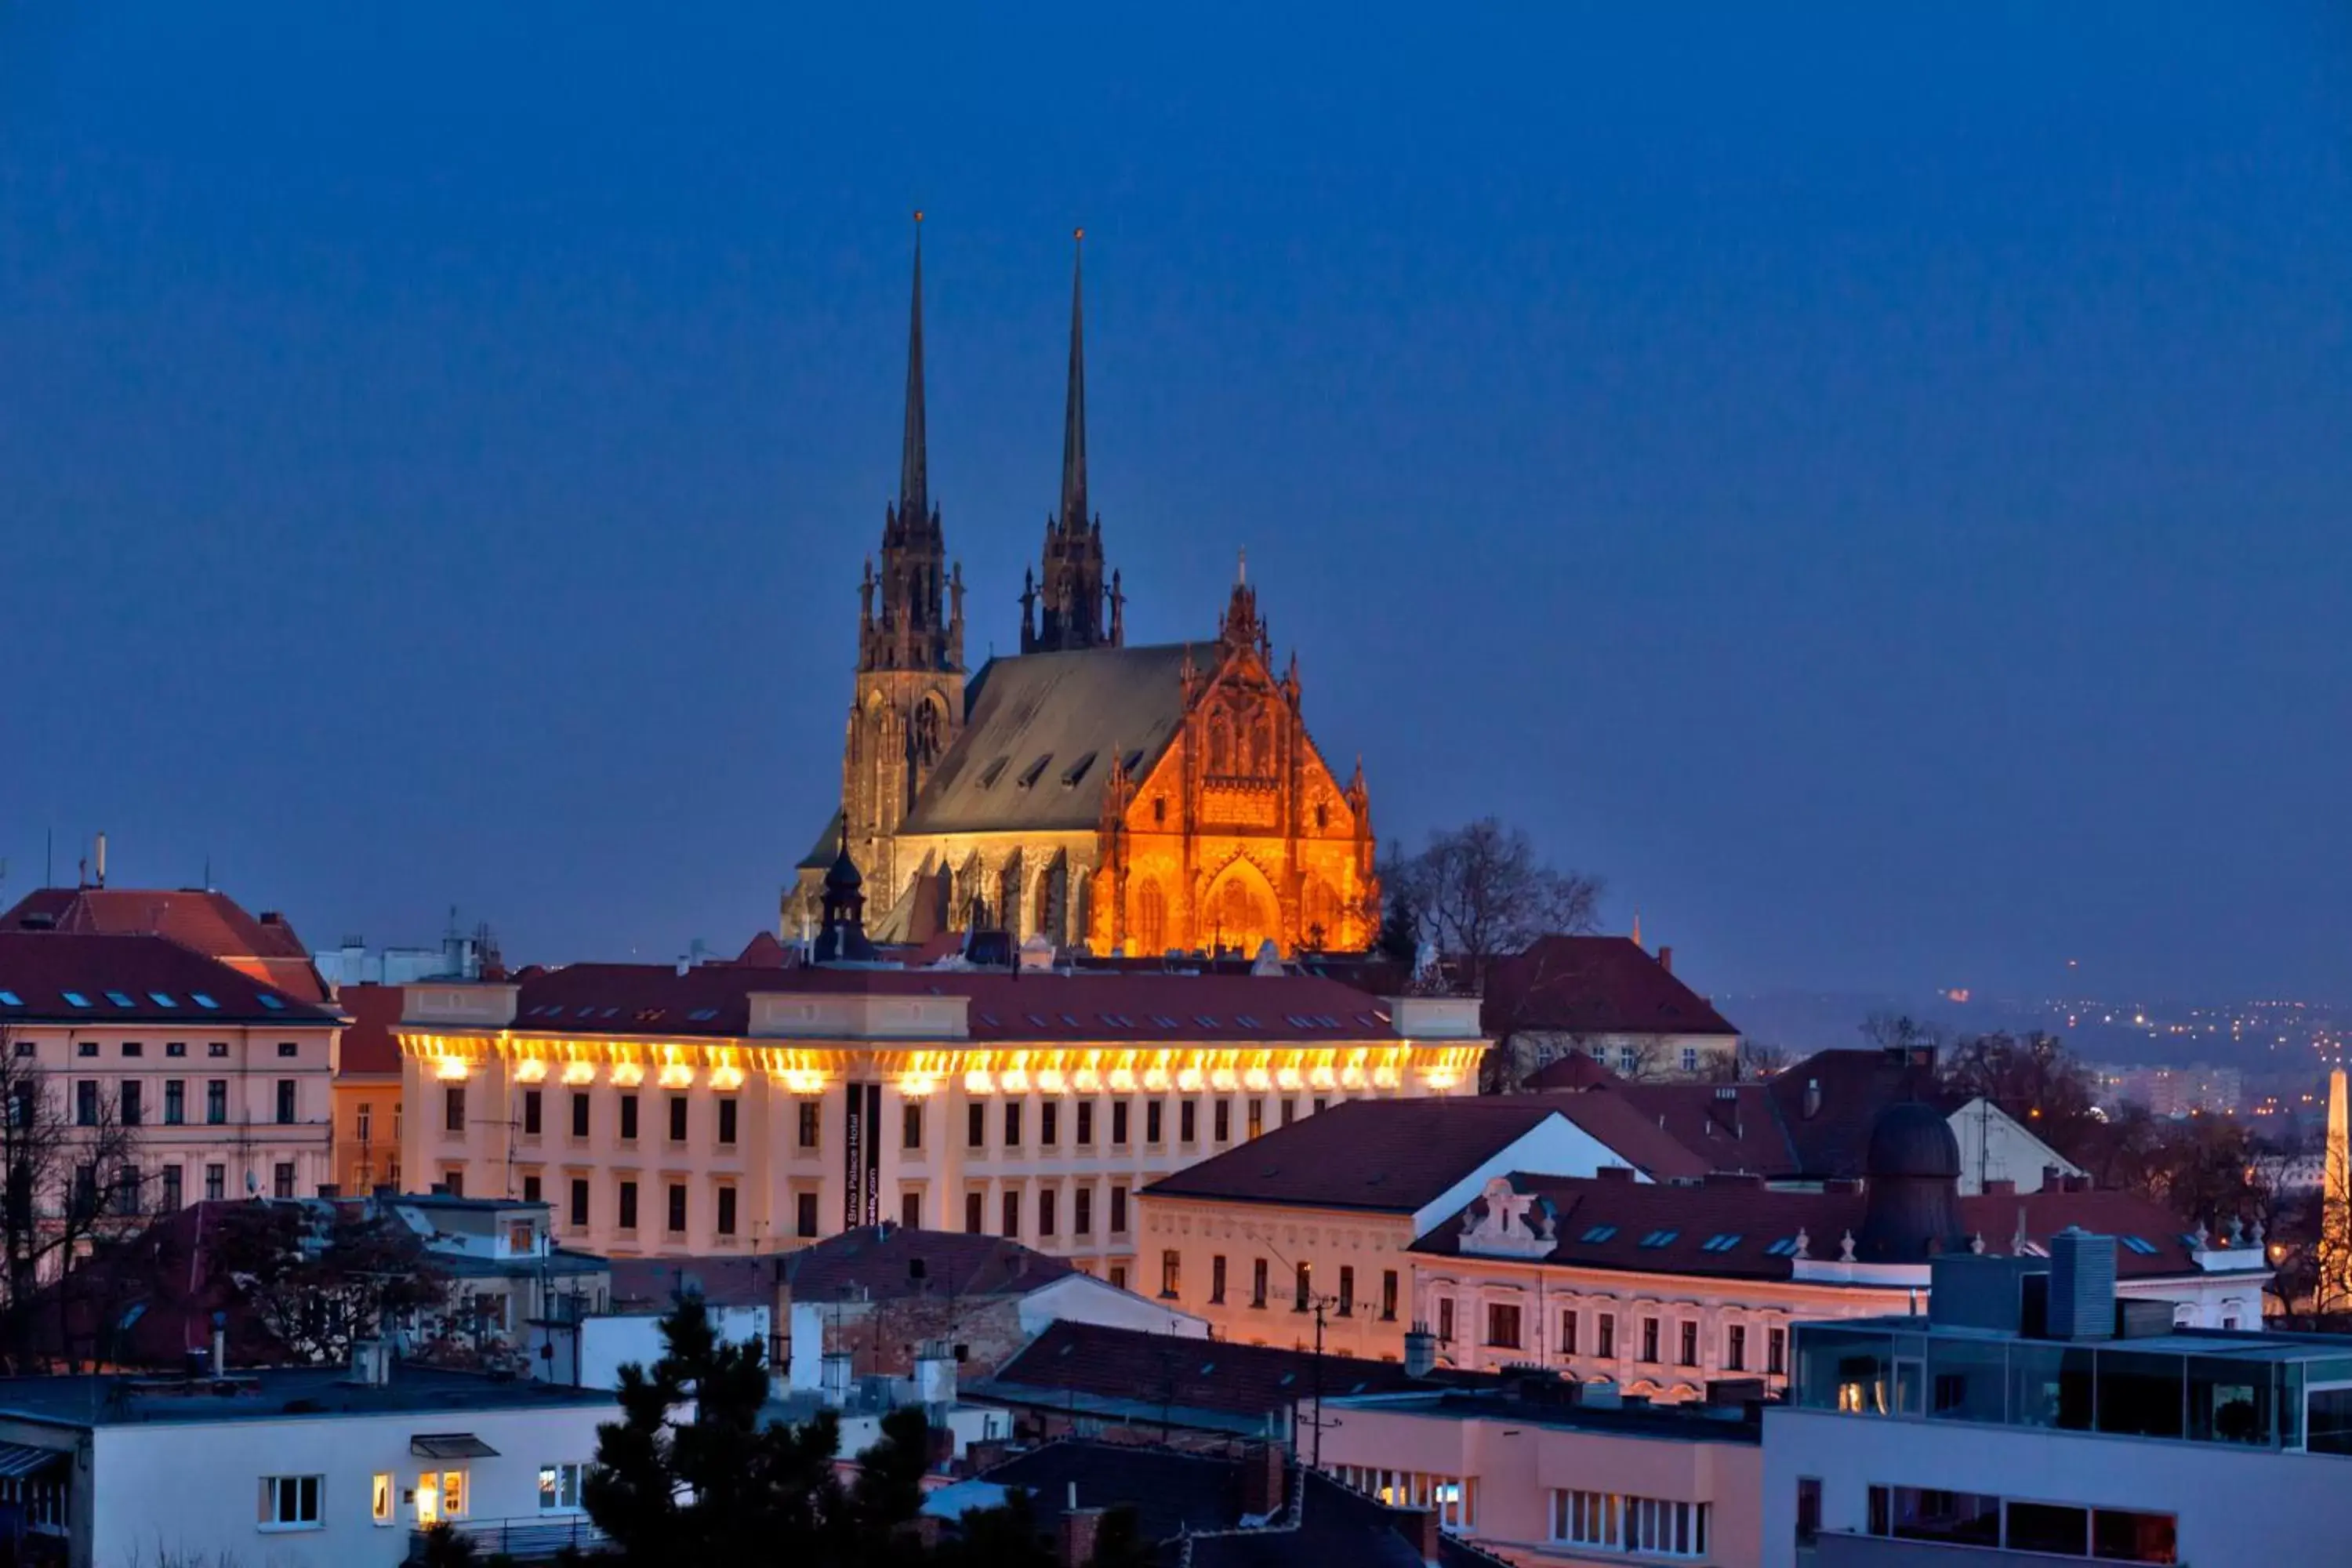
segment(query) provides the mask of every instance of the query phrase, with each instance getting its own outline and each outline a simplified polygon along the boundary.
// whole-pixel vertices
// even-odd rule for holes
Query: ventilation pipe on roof
[[[94,864],[96,888],[103,889],[106,879],[107,837],[103,831],[100,831],[95,837]]]
[[[1822,1091],[1818,1078],[1809,1078],[1806,1082],[1802,1102],[1802,1116],[1809,1120],[1819,1114],[1822,1105]]]

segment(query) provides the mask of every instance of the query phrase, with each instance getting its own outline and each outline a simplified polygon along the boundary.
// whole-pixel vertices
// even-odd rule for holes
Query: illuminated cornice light
[[[1084,1067],[1077,1069],[1075,1075],[1075,1081],[1079,1093],[1097,1093],[1103,1085],[1100,1073],[1094,1067]]]
[[[1069,1086],[1067,1076],[1061,1070],[1055,1068],[1045,1068],[1036,1075],[1036,1086],[1041,1093],[1057,1095],[1067,1093]]]
[[[585,1086],[594,1083],[597,1069],[594,1062],[583,1060],[572,1060],[564,1065],[562,1075],[562,1081],[568,1086]]]
[[[695,1070],[692,1067],[680,1063],[671,1063],[661,1068],[658,1076],[658,1082],[663,1089],[680,1089],[691,1087],[695,1080]]]
[[[1302,1076],[1296,1067],[1284,1067],[1276,1070],[1276,1080],[1278,1087],[1285,1090],[1295,1090],[1302,1087]]]
[[[1255,1091],[1263,1091],[1271,1087],[1271,1076],[1264,1067],[1254,1067],[1245,1070],[1243,1076],[1243,1082],[1247,1089]]]
[[[1204,1076],[1201,1069],[1195,1067],[1187,1067],[1179,1070],[1176,1076],[1177,1087],[1182,1091],[1189,1093],[1200,1090],[1204,1083]]]
[[[514,1077],[517,1082],[527,1084],[536,1084],[543,1081],[547,1075],[549,1064],[543,1058],[526,1058],[515,1063]]]
[[[439,1059],[436,1066],[436,1078],[444,1080],[464,1080],[470,1075],[469,1064],[462,1058],[446,1057]]]
[[[1170,1075],[1165,1068],[1155,1066],[1147,1069],[1143,1076],[1143,1084],[1147,1090],[1157,1093],[1166,1091],[1170,1086]]]
[[[1213,1089],[1221,1091],[1229,1091],[1238,1087],[1238,1074],[1231,1067],[1219,1067],[1211,1070],[1210,1082]]]
[[[992,1075],[985,1068],[972,1068],[965,1073],[963,1080],[966,1092],[976,1095],[986,1095],[993,1092],[995,1086]]]
[[[643,1083],[645,1070],[643,1065],[634,1061],[619,1061],[613,1064],[610,1069],[610,1079],[616,1087],[632,1088]]]
[[[906,1098],[919,1099],[928,1097],[934,1093],[938,1086],[937,1079],[927,1075],[910,1074],[901,1078],[898,1084],[899,1093]]]
[[[1110,1087],[1114,1092],[1124,1093],[1132,1092],[1136,1086],[1136,1077],[1131,1068],[1120,1067],[1113,1069],[1109,1076]]]
[[[796,1096],[815,1096],[824,1093],[826,1084],[826,1078],[823,1072],[812,1069],[793,1068],[785,1070],[782,1075],[786,1090]]]
[[[714,1067],[710,1071],[709,1082],[712,1089],[724,1092],[739,1089],[746,1079],[742,1068],[730,1062]]]
[[[1016,1067],[1006,1069],[1001,1074],[999,1080],[1003,1090],[1008,1093],[1020,1094],[1028,1092],[1030,1086],[1029,1075],[1024,1068]]]

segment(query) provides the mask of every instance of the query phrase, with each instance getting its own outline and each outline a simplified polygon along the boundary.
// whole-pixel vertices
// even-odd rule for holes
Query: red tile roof
[[[1574,1178],[1516,1173],[1509,1178],[1516,1191],[1538,1196],[1553,1219],[1555,1245],[1542,1261],[1560,1266],[1727,1279],[1787,1279],[1793,1276],[1794,1259],[1784,1248],[1802,1229],[1813,1261],[1835,1260],[1846,1231],[1861,1234],[1867,1196],[1858,1189],[1827,1192],[1769,1188],[1756,1179],[1719,1178],[1696,1186],[1645,1184],[1607,1178]],[[1983,1237],[1988,1252],[2009,1253],[2023,1210],[2029,1242],[2041,1246],[2070,1225],[2100,1234],[2137,1237],[2154,1249],[2117,1248],[2118,1275],[2125,1278],[2168,1277],[2199,1273],[2179,1224],[2161,1205],[2121,1191],[2087,1190],[1964,1197],[1958,1201],[1963,1232]],[[1462,1256],[1460,1225],[1439,1225],[1414,1246],[1414,1251],[1435,1256]],[[1484,1214],[1483,1197],[1464,1212]]]
[[[1401,1040],[1385,1004],[1336,982],[1307,976],[1202,975],[1082,973],[1073,974],[938,969],[776,968],[706,963],[679,974],[674,965],[582,963],[521,976],[514,1029],[528,1033],[740,1037],[749,1030],[751,994],[783,993],[967,997],[970,1035],[974,1041],[1042,1042],[1273,1040],[1325,1041]]]
[[[1168,1176],[1145,1188],[1147,1194],[1410,1214],[1419,1209],[1560,1110],[1539,1098],[1474,1098],[1344,1101]]]
[[[1605,1092],[1541,1097],[1544,1102],[1617,1154],[1624,1162],[1655,1180],[1698,1179],[1717,1167],[1700,1152],[1679,1141],[1625,1096]]]
[[[1607,1089],[1567,1099],[1604,1098],[1619,1100],[1697,1156],[1706,1170],[1748,1173],[1777,1178],[1797,1175],[1802,1167],[1767,1084],[1751,1082],[1735,1085],[1688,1083],[1622,1083]],[[1823,1177],[1851,1177],[1862,1174],[1858,1163],[1852,1167],[1817,1173]]]
[[[217,889],[53,889],[34,890],[0,917],[0,930],[45,930],[86,933],[159,935],[227,963],[300,1001],[325,1002],[327,993],[300,940],[281,915],[266,911],[257,918]]]
[[[850,1230],[782,1257],[782,1279],[794,1301],[833,1301],[850,1292],[861,1300],[877,1300],[925,1294],[967,1300],[987,1296],[1022,1295],[1074,1272],[1072,1265],[1003,1237],[883,1225]]]
[[[341,987],[335,1004],[352,1019],[341,1035],[337,1077],[388,1076],[396,1079],[401,1071],[401,1055],[394,1030],[404,1008],[404,988],[398,985],[360,984]]]
[[[87,1026],[138,1023],[274,1023],[316,1026],[340,1021],[333,1007],[312,1005],[228,965],[159,936],[70,934],[10,929],[0,931],[0,1025],[14,1022],[66,1023]]]
[[[1624,937],[1555,935],[1540,939],[1521,953],[1497,962],[1488,969],[1484,1014],[1489,1034],[1526,1031],[1601,1035],[1738,1035],[1738,1029],[1642,946]]]
[[[1616,1087],[1624,1081],[1583,1050],[1571,1049],[1523,1079],[1521,1088],[1531,1092],[1580,1091],[1593,1089]]]

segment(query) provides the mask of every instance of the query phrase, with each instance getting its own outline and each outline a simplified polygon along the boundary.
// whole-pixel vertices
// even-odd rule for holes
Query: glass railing
[[[2169,1440],[2352,1454],[2352,1388],[2327,1385],[2352,1383],[2352,1356],[2285,1360],[2162,1349],[2145,1342],[2085,1342],[1949,1337],[1929,1333],[1825,1325],[1800,1327],[1788,1401],[1796,1407],[1868,1415],[2080,1431]]]

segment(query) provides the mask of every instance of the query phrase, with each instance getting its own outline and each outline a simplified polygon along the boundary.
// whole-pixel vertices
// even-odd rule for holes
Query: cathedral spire
[[[1034,590],[1024,591],[1022,648],[1024,653],[1076,650],[1124,644],[1123,601],[1115,579],[1107,594],[1099,520],[1090,510],[1087,469],[1083,325],[1083,229],[1076,230],[1070,341],[1059,510],[1047,521],[1042,569]],[[1034,626],[1031,621],[1031,605],[1039,606]]]
[[[927,521],[929,511],[927,479],[927,437],[923,348],[922,292],[920,226],[924,215],[919,209],[913,214],[916,226],[901,472],[898,509],[901,519],[912,526]]]
[[[1071,322],[1059,520],[1066,537],[1084,530],[1088,520],[1087,478],[1083,331],[1082,268],[1084,229],[1076,230]]]
[[[961,670],[961,582],[954,580],[957,614],[942,605],[951,584],[938,513],[929,496],[921,280],[921,212],[917,211],[915,234],[899,489],[896,502],[887,506],[878,575],[863,592],[871,609],[864,615],[860,670]]]

